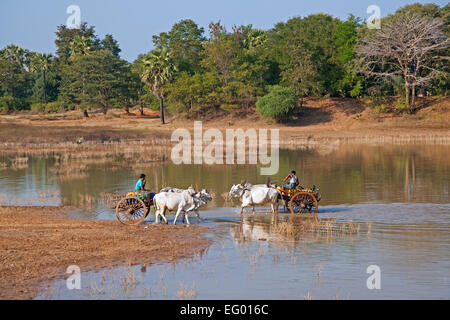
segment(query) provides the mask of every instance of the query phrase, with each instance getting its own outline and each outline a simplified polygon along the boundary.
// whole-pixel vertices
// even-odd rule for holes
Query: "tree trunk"
[[[411,92],[411,105],[410,109],[411,113],[414,113],[415,111],[415,85],[413,82]]]
[[[43,74],[43,91],[45,105],[47,103],[46,88],[46,73],[44,69]]]
[[[128,116],[129,112],[129,106],[125,106],[124,109],[125,112]]]
[[[409,99],[409,94],[410,96],[409,89],[409,85],[407,73],[407,69],[405,67],[404,74],[404,81],[405,81],[404,85],[405,89],[405,104],[408,109],[410,108]]]
[[[165,124],[164,115],[164,110],[163,97],[161,96],[159,97],[160,101],[160,115],[161,123],[164,124]]]
[[[84,117],[87,118],[89,117],[87,110],[84,110],[83,113]]]
[[[143,116],[144,116],[144,109],[142,104],[140,104],[139,107],[140,115]]]

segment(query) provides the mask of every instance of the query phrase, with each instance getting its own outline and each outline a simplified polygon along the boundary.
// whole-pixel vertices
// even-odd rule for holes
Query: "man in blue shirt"
[[[142,192],[147,191],[145,188],[146,180],[146,176],[145,174],[141,174],[139,179],[136,184],[135,189],[136,191],[140,191]],[[155,194],[154,192],[149,192],[148,194],[147,192],[148,199],[149,201],[152,200]]]
[[[139,179],[136,184],[135,189],[137,191],[145,191],[146,177],[146,175],[145,174],[141,174]]]

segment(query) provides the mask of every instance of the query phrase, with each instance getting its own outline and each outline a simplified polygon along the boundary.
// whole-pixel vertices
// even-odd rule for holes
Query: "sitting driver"
[[[289,183],[287,184],[283,184],[283,188],[293,189],[297,187],[299,185],[298,176],[297,178],[296,173],[293,169],[290,174],[286,176],[283,180],[283,182],[285,182],[289,180]]]
[[[147,191],[145,188],[146,180],[146,176],[145,174],[141,174],[139,179],[136,184],[135,189],[137,191],[143,192]],[[155,194],[154,192],[151,192],[148,194],[149,200],[153,199],[153,198]]]

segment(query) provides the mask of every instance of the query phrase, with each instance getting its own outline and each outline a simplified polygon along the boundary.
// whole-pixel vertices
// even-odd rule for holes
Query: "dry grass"
[[[343,222],[339,222],[335,219],[324,219],[317,221],[313,219],[298,218],[300,219],[291,219],[288,221],[281,221],[273,225],[272,232],[285,237],[294,238],[298,238],[306,233],[311,233],[324,235],[331,235],[335,236],[340,235],[345,235],[358,234],[360,230],[360,225],[352,222],[353,221]]]
[[[147,265],[160,261],[170,262],[182,258],[189,257],[199,251],[203,250],[209,245],[210,241],[203,238],[202,234],[208,229],[195,227],[151,225],[145,226],[124,226],[115,221],[91,221],[70,219],[66,217],[69,208],[53,207],[0,207],[0,252],[4,253],[0,258],[0,299],[34,298],[41,282],[60,277],[65,277],[66,266],[73,265],[79,265],[82,271],[94,270],[114,266],[145,263]],[[122,281],[122,287],[130,291],[135,286],[135,275],[130,271]],[[178,247],[180,242],[185,244],[182,248]]]

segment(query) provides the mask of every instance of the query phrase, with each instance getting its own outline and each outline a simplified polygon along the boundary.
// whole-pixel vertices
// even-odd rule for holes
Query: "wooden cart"
[[[311,189],[307,189],[300,187],[295,188],[291,189],[278,186],[277,189],[279,192],[279,197],[285,202],[285,207],[290,210],[291,214],[304,213],[314,213],[315,217],[318,218],[318,202],[320,201],[321,197],[318,191],[320,189],[314,187]]]

